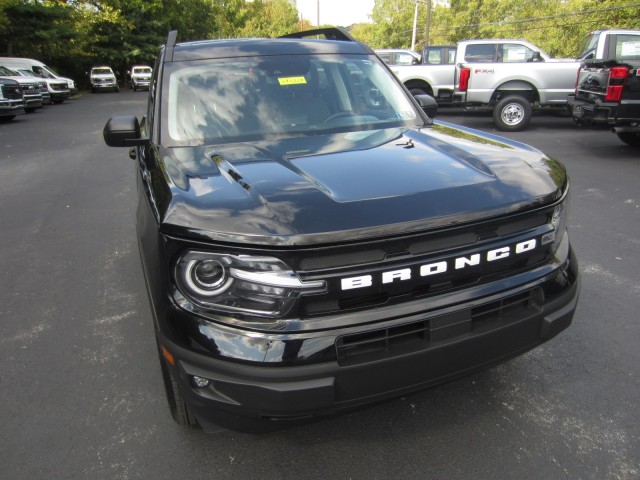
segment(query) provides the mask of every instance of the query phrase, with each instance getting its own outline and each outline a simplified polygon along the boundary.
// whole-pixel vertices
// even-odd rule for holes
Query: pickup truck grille
[[[21,100],[23,97],[20,86],[18,85],[13,86],[7,85],[3,85],[1,86],[4,99],[12,100]]]
[[[355,245],[337,252],[330,250],[300,258],[297,264],[289,259],[304,280],[319,279],[327,280],[328,292],[322,295],[304,297],[299,314],[305,318],[373,308],[427,298],[494,281],[533,269],[549,261],[550,254],[548,248],[542,245],[541,237],[550,231],[548,224],[551,211],[486,223],[486,222],[447,231]],[[512,254],[499,261],[485,261],[488,253],[508,246],[513,254],[515,242],[535,240],[536,248],[518,255]],[[422,276],[419,272],[423,265],[441,265],[447,263],[446,271],[434,275]],[[383,272],[411,271],[410,278],[397,278],[386,284],[381,281]],[[474,255],[482,259],[479,264],[457,269],[453,266],[456,259],[463,257],[468,259]],[[345,288],[344,279],[365,278],[370,284],[361,289],[358,284],[353,288]]]
[[[31,95],[38,94],[40,91],[39,87],[37,83],[28,83],[30,84],[23,83],[22,85],[21,83],[21,88],[24,95]]]

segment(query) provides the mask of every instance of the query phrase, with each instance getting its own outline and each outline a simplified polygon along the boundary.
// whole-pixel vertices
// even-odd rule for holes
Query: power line
[[[503,21],[478,24],[471,24],[459,26],[452,25],[445,27],[435,27],[436,29],[441,28],[458,28],[456,29],[465,28],[478,28],[492,26],[507,25],[525,23],[536,21],[552,19],[586,15],[605,12],[609,11],[622,10],[627,8],[640,7],[640,3],[634,3],[625,5],[596,9],[586,10],[582,12],[577,12],[535,17],[510,21]]]

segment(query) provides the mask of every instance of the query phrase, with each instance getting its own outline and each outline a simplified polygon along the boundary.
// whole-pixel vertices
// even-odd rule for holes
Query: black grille
[[[8,85],[2,85],[3,98],[11,100],[22,100],[23,96],[19,85],[12,86]]]
[[[463,336],[491,330],[515,321],[523,320],[542,311],[543,295],[541,289],[537,288],[496,301],[484,303],[477,306],[393,327],[375,330],[369,332],[342,336],[336,340],[336,351],[339,364],[343,366],[360,364],[427,349]]]
[[[435,233],[428,235],[418,235],[398,240],[377,242],[367,246],[359,245],[347,248],[342,248],[340,253],[336,254],[334,250],[318,250],[307,255],[299,261],[298,270],[309,271],[332,268],[356,266],[377,263],[393,257],[420,255],[439,252],[466,246],[468,247],[486,239],[499,238],[536,228],[548,223],[548,216],[544,212],[519,218],[492,222],[453,231]]]
[[[542,237],[551,231],[548,212],[539,212],[532,215],[433,233],[349,247],[351,251],[342,248],[339,254],[330,255],[323,252],[310,252],[312,256],[306,257],[302,255],[298,265],[319,267],[313,271],[297,268],[305,279],[319,279],[327,281],[328,293],[321,295],[303,297],[300,305],[299,316],[306,317],[337,314],[349,311],[373,308],[418,300],[495,281],[533,269],[549,261],[550,257],[549,245],[542,245]],[[512,254],[498,261],[486,261],[487,251],[508,247],[513,253],[515,243],[535,239],[536,248],[521,254]],[[382,284],[381,279],[383,272],[410,270],[410,278]],[[447,268],[445,272],[432,275],[419,274],[421,265],[431,265],[446,262]],[[367,276],[371,284],[361,287],[343,289],[342,280]],[[470,258],[474,255],[480,255],[481,261],[476,265],[454,268],[455,258]]]

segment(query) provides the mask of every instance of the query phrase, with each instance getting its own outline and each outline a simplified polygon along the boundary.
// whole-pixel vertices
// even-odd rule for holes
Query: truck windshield
[[[273,135],[285,135],[316,132],[366,130],[422,124],[423,120],[408,97],[381,62],[375,56],[291,55],[268,57],[247,57],[171,64],[167,70],[169,88],[164,89],[164,132],[169,138],[162,141],[173,146],[215,144],[260,139]]]
[[[0,75],[7,76],[18,76],[20,75],[16,72],[6,67],[2,66],[0,66]]]
[[[598,42],[599,36],[599,32],[589,34],[583,39],[580,50],[581,52],[577,58],[581,60],[586,60],[589,55],[594,52]]]

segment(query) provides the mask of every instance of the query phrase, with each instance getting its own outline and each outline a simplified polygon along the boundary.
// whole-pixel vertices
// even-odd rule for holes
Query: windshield
[[[133,74],[149,74],[149,76],[152,72],[152,69],[149,67],[137,67],[133,68]]]
[[[7,76],[18,76],[20,75],[16,72],[6,67],[2,66],[0,66],[0,75]]]
[[[95,68],[90,72],[94,75],[102,75],[111,74],[113,73],[111,69],[109,68]]]
[[[585,56],[595,50],[599,37],[599,33],[591,33],[584,38],[582,42],[580,50],[580,55],[576,58],[580,59],[584,59]]]
[[[163,143],[168,146],[215,144],[260,139],[272,135],[376,129],[392,127],[410,126],[424,123],[421,116],[403,90],[377,58],[372,56],[295,55],[293,56],[247,57],[183,64],[175,63],[167,66],[168,88],[164,88],[163,136]]]

